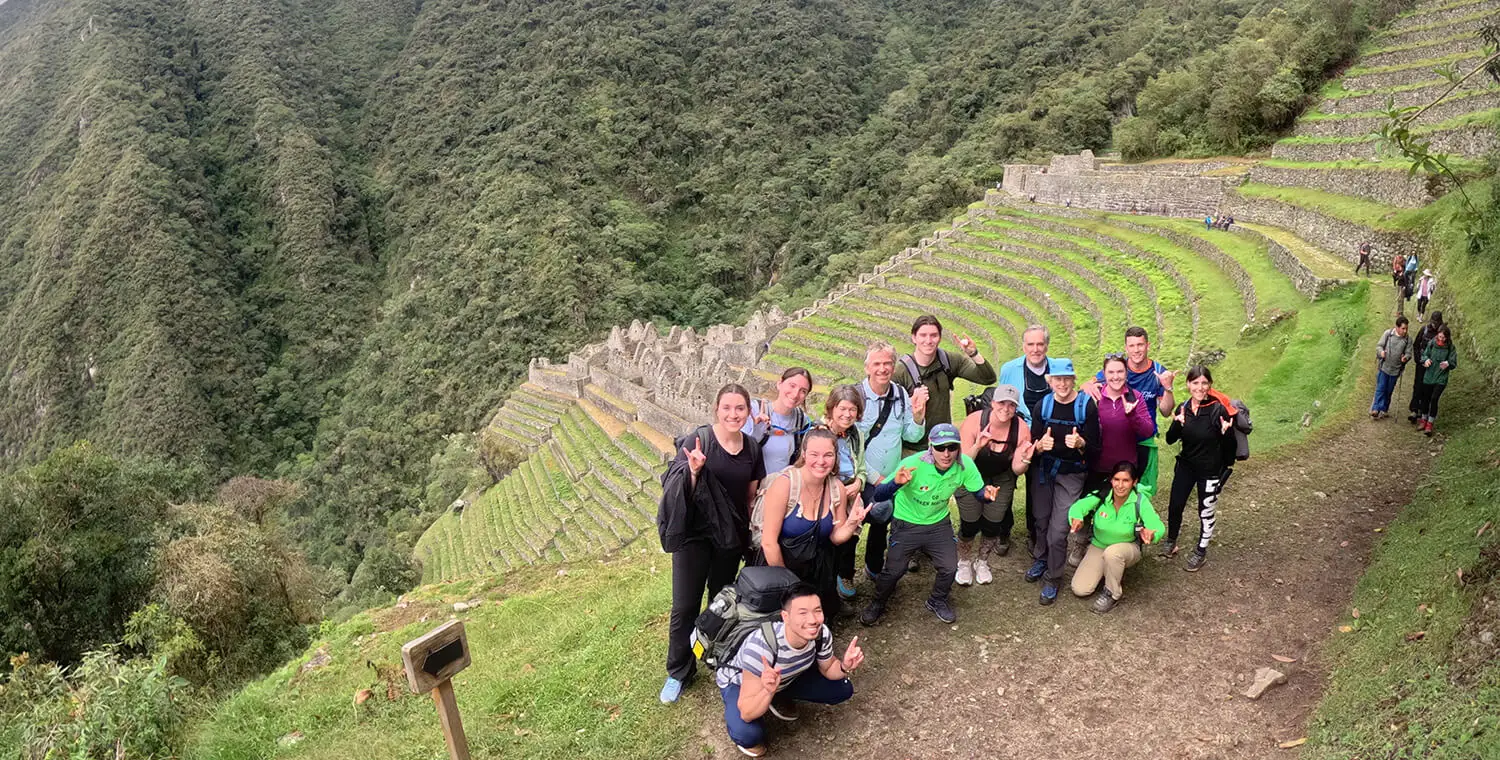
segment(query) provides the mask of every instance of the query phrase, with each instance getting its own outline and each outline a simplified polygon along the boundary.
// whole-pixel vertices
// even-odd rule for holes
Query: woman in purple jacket
[[[1098,408],[1101,444],[1099,455],[1091,464],[1085,495],[1108,488],[1110,476],[1120,462],[1127,462],[1139,469],[1143,463],[1138,460],[1138,443],[1152,436],[1155,432],[1152,405],[1144,402],[1142,395],[1127,386],[1127,366],[1124,354],[1115,353],[1105,356],[1103,369],[1104,385],[1098,399]],[[1082,529],[1070,535],[1068,564],[1075,567],[1079,564],[1088,545],[1093,530],[1086,524]]]

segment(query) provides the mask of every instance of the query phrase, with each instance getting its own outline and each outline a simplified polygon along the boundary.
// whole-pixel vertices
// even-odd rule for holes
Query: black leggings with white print
[[[1216,510],[1218,497],[1224,485],[1222,472],[1207,475],[1196,472],[1192,466],[1178,459],[1176,465],[1170,495],[1167,531],[1167,540],[1175,544],[1179,535],[1187,501],[1193,490],[1197,488],[1200,525],[1200,535],[1197,548],[1199,554],[1205,553],[1213,535],[1216,522]]]

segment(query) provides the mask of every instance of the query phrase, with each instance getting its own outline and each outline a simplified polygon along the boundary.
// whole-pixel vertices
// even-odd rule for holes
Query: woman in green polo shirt
[[[1093,608],[1096,613],[1108,613],[1123,596],[1122,579],[1125,569],[1138,563],[1141,557],[1141,545],[1152,543],[1164,530],[1164,526],[1145,495],[1136,488],[1139,479],[1134,463],[1122,461],[1112,468],[1109,489],[1089,494],[1073,504],[1069,511],[1071,531],[1077,532],[1083,527],[1085,519],[1092,516],[1093,537],[1083,559],[1074,574],[1071,587],[1075,596],[1084,597],[1094,593],[1102,579],[1104,588],[1094,600]]]

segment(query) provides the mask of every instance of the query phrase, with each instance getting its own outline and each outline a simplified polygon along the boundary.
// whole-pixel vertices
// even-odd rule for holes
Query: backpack
[[[803,438],[812,425],[804,409],[798,407],[793,410],[794,427],[797,429],[791,433],[793,440],[791,452],[789,461],[796,461],[799,454]],[[767,418],[771,414],[766,410],[771,406],[769,401],[757,400],[752,403],[751,414],[752,418],[765,411]],[[773,432],[769,422],[765,433],[757,439],[757,443],[763,449]]]
[[[913,384],[912,390],[922,384],[921,374],[913,356],[909,353],[901,356],[900,361],[907,370]],[[947,381],[949,391],[953,386],[953,377],[950,362],[947,351],[939,348],[936,353],[942,371],[942,375]]]
[[[899,403],[902,411],[905,412],[906,398],[903,387],[899,393],[895,390],[900,387],[893,383],[887,393],[895,396],[895,402],[888,401],[884,396],[878,400],[884,402],[874,423],[866,435],[864,442],[872,441],[880,434],[890,417],[892,407]]]
[[[1249,434],[1253,431],[1253,425],[1248,407],[1242,400],[1232,398],[1231,402],[1237,411],[1233,418],[1232,429],[1234,433],[1236,442],[1236,461],[1246,461],[1250,456]]]
[[[800,580],[790,569],[780,567],[744,567],[735,583],[724,587],[716,594],[706,610],[697,617],[690,638],[694,652],[708,667],[716,669],[730,663],[752,631],[760,629],[775,657],[776,639],[772,625],[777,620],[784,595]]]
[[[1091,400],[1088,395],[1079,392],[1072,403],[1074,419],[1066,421],[1053,417],[1055,405],[1055,396],[1050,393],[1041,399],[1040,410],[1043,426],[1050,426],[1054,424],[1083,426],[1086,415],[1087,403]],[[1050,466],[1040,472],[1038,476],[1041,483],[1045,483],[1063,472],[1064,461],[1057,457],[1049,456],[1045,458],[1050,462]],[[1068,474],[1087,470],[1087,463],[1066,462]]]
[[[764,480],[752,503],[749,522],[750,538],[750,549],[755,550],[760,546],[763,535],[765,497],[772,483],[779,477],[786,477],[790,480],[786,514],[790,515],[800,504],[802,484],[801,474],[797,466],[791,465]],[[837,477],[830,476],[826,483],[829,491],[827,501],[831,505],[836,497],[831,488],[839,483]]]

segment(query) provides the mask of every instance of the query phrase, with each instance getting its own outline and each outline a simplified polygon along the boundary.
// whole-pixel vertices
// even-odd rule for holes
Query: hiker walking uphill
[[[816,588],[825,611],[836,614],[840,604],[835,588],[834,566],[836,547],[847,543],[857,533],[867,510],[857,498],[849,510],[844,507],[844,488],[837,476],[838,454],[835,434],[829,430],[817,429],[807,434],[798,463],[770,476],[769,483],[750,513],[751,538],[758,553],[753,564],[785,567]]]
[[[662,478],[663,493],[657,520],[662,549],[672,555],[672,605],[668,628],[667,677],[660,694],[661,702],[674,703],[695,674],[696,664],[689,640],[694,620],[703,606],[705,591],[710,597],[733,581],[749,542],[749,505],[766,473],[757,442],[740,432],[749,414],[750,395],[740,384],[723,385],[716,396],[712,426],[702,426],[674,442],[679,454],[670,463]]]
[[[1138,325],[1126,329],[1124,336],[1124,355],[1126,362],[1126,385],[1141,395],[1147,405],[1152,427],[1151,435],[1137,442],[1138,487],[1149,497],[1155,498],[1159,467],[1158,416],[1171,418],[1176,406],[1173,389],[1176,373],[1149,357],[1149,339],[1147,331]],[[1084,384],[1083,391],[1098,401],[1102,398],[1101,384],[1105,382],[1105,375],[1102,369],[1094,378]],[[1100,465],[1106,468],[1113,465],[1106,456]]]
[[[1372,245],[1367,242],[1361,244],[1358,250],[1358,261],[1353,272],[1358,275],[1361,268],[1364,268],[1367,278],[1371,272],[1371,253]]]
[[[1436,279],[1431,270],[1427,269],[1422,271],[1422,275],[1417,284],[1415,293],[1417,298],[1417,311],[1419,318],[1425,317],[1426,307],[1435,293]]]
[[[896,472],[875,490],[876,500],[895,499],[889,556],[877,581],[875,597],[861,613],[860,620],[864,625],[873,625],[879,620],[898,582],[907,571],[907,562],[916,551],[927,554],[933,562],[935,577],[926,608],[947,624],[957,620],[949,598],[957,567],[955,537],[949,515],[949,498],[988,500],[994,496],[994,488],[986,488],[973,461],[961,453],[959,432],[952,424],[942,423],[931,428],[928,452],[910,456],[901,461]]]
[[[1444,325],[1443,312],[1435,310],[1430,316],[1428,322],[1414,335],[1412,348],[1414,361],[1420,364],[1425,347],[1432,342],[1438,332]],[[1408,422],[1417,424],[1421,416],[1419,405],[1426,396],[1424,379],[1426,372],[1419,370],[1414,372],[1413,386],[1409,406]]]
[[[1418,401],[1419,415],[1419,428],[1430,437],[1434,432],[1434,425],[1438,415],[1439,400],[1446,388],[1450,372],[1458,367],[1458,357],[1453,341],[1450,327],[1444,324],[1437,332],[1433,340],[1424,349],[1421,356],[1421,366],[1423,373],[1423,398]]]
[[[993,576],[988,563],[991,555],[1005,556],[1009,550],[1009,542],[1014,523],[1013,500],[1019,478],[1029,467],[1033,450],[1029,428],[1018,415],[1020,395],[1016,386],[1001,384],[988,392],[989,403],[986,408],[968,415],[960,427],[963,454],[974,460],[985,485],[996,489],[993,500],[981,506],[967,501],[960,504],[960,536],[955,583],[966,586],[976,582],[982,585],[992,582]],[[975,547],[975,536],[980,536],[977,553]],[[973,506],[979,506],[979,511],[972,511]],[[965,512],[966,504],[971,511]]]
[[[914,406],[924,410],[926,427],[929,431],[937,425],[952,422],[951,395],[954,378],[961,378],[980,385],[992,385],[998,380],[994,367],[986,362],[973,340],[966,336],[960,336],[957,342],[963,353],[955,353],[941,348],[942,325],[934,315],[924,315],[917,318],[912,325],[913,353],[902,356],[893,373],[893,380],[911,393]],[[912,451],[920,450],[926,446],[925,438],[908,447]]]
[[[799,367],[785,369],[776,385],[776,397],[770,401],[756,400],[752,402],[749,418],[742,428],[742,432],[756,440],[761,449],[767,472],[777,472],[789,466],[794,462],[803,437],[812,424],[803,407],[806,397],[812,387],[813,381],[809,370]]]
[[[924,411],[913,405],[906,389],[892,381],[896,357],[895,349],[888,343],[878,341],[868,346],[865,361],[866,378],[861,386],[864,397],[864,412],[857,425],[865,442],[866,483],[862,498],[871,508],[867,521],[869,528],[866,543],[864,564],[867,577],[873,581],[883,568],[892,506],[889,500],[878,502],[874,499],[874,487],[893,474],[902,456],[903,442],[915,443],[925,438]],[[849,565],[840,565],[840,577],[853,579],[853,546],[842,556]]]
[[[1031,433],[1036,452],[1029,472],[1028,487],[1035,491],[1030,503],[1035,512],[1031,540],[1034,563],[1024,576],[1028,582],[1044,581],[1039,603],[1049,605],[1055,601],[1066,566],[1069,530],[1067,511],[1083,494],[1090,463],[1098,456],[1100,444],[1098,408],[1095,402],[1076,388],[1073,362],[1068,359],[1054,360],[1048,379],[1053,392],[1042,398],[1032,410]]]
[[[1413,343],[1408,334],[1409,321],[1404,315],[1396,318],[1394,327],[1385,331],[1376,345],[1377,361],[1377,381],[1375,393],[1370,412],[1372,419],[1377,419],[1388,416],[1390,402],[1400,376],[1409,362],[1413,359]]]
[[[1143,546],[1152,543],[1165,530],[1148,497],[1137,489],[1136,470],[1129,462],[1120,462],[1112,468],[1107,485],[1083,497],[1069,509],[1070,530],[1078,534],[1088,523],[1093,526],[1088,548],[1072,579],[1071,589],[1075,596],[1084,597],[1094,593],[1102,581],[1105,588],[1099,591],[1092,606],[1096,613],[1108,613],[1124,596],[1122,581],[1125,570],[1140,561]]]
[[[1178,538],[1187,501],[1193,490],[1197,488],[1200,531],[1198,546],[1185,565],[1187,572],[1197,572],[1206,562],[1206,553],[1215,528],[1217,500],[1236,455],[1233,414],[1221,397],[1213,392],[1211,371],[1198,364],[1188,370],[1187,381],[1190,397],[1179,406],[1166,433],[1166,441],[1169,445],[1182,441],[1182,448],[1177,458],[1170,496],[1167,539],[1161,549],[1162,557],[1173,558],[1178,552]]]
[[[764,717],[768,713],[784,721],[797,720],[796,701],[830,705],[841,704],[853,696],[853,687],[848,677],[866,658],[855,636],[840,657],[835,655],[832,634],[825,622],[825,614],[815,590],[806,584],[798,584],[786,593],[778,621],[764,623],[746,637],[729,662],[716,670],[716,679],[724,704],[724,719],[727,732],[741,753],[752,758],[766,755]]]

